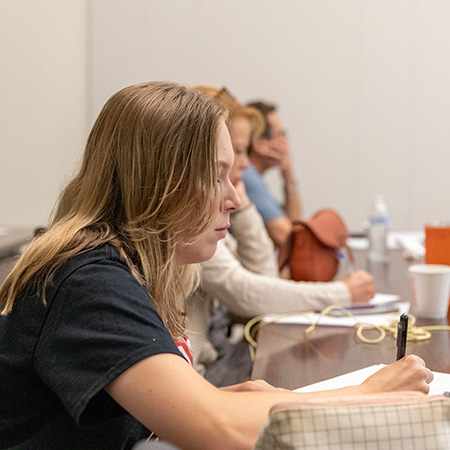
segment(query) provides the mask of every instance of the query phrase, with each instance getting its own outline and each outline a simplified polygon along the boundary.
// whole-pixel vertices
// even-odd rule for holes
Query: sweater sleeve
[[[255,273],[245,268],[228,247],[224,241],[220,241],[215,255],[208,261],[202,263],[202,289],[206,296],[217,299],[228,307],[231,312],[239,316],[247,318],[262,314],[273,313],[284,313],[322,309],[326,306],[332,304],[349,305],[351,301],[351,295],[345,284],[339,281],[322,283],[318,282],[297,282]]]

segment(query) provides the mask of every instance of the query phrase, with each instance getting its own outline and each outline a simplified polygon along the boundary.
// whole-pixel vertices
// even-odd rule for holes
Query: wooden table
[[[341,327],[319,326],[311,333],[305,336],[303,332],[306,326],[290,324],[273,324],[264,325],[260,330],[257,339],[258,345],[252,373],[252,379],[263,379],[274,386],[294,389],[375,364],[382,363],[388,364],[395,361],[396,355],[396,342],[392,335],[387,335],[383,341],[377,344],[367,344],[357,339],[355,328]],[[429,340],[412,342],[408,341],[406,350],[407,354],[413,353],[423,358],[431,370],[439,372],[450,373],[450,331],[435,331]],[[447,320],[423,320],[417,322],[418,325],[448,325]],[[375,333],[371,331],[365,336],[376,337]]]
[[[270,324],[262,327],[257,336],[258,346],[251,379],[263,379],[275,386],[294,389],[375,364],[393,362],[396,357],[396,340],[388,333],[383,341],[377,344],[366,344],[359,340],[355,328],[318,326],[311,334],[305,336],[303,332],[307,327],[302,325],[284,324]],[[433,332],[431,340],[407,342],[407,354],[413,353],[423,358],[431,370],[441,372],[450,373],[450,332],[446,331]],[[403,250],[399,248],[392,248],[389,252],[388,292],[399,295],[401,300],[411,301],[413,294],[407,268],[412,262],[404,261]],[[354,249],[355,268],[366,268],[366,248]],[[433,320],[419,320],[417,325],[447,325],[448,321],[444,319],[439,321]],[[366,332],[366,337],[378,337],[378,332]]]

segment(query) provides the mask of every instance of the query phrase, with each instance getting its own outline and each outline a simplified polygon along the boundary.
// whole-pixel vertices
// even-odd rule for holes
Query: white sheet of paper
[[[370,304],[380,304],[394,302],[399,301],[400,299],[399,295],[394,294],[376,293],[374,297],[370,300],[369,301]]]
[[[410,302],[400,302],[396,304],[398,307],[398,313],[370,314],[356,316],[357,323],[363,323],[369,325],[381,326],[390,320],[397,320],[400,314],[409,312],[410,306]],[[300,324],[305,325],[316,323],[321,314],[316,313],[308,313],[301,315],[291,315],[279,318],[275,315],[269,315],[265,316],[264,321],[274,321],[281,324]],[[346,316],[342,317],[322,316],[318,325],[329,326],[335,326],[354,327],[356,322],[354,318]]]
[[[450,374],[438,372],[433,372],[434,376],[433,380],[430,384],[430,395],[442,393],[446,392],[450,392]]]
[[[377,364],[336,377],[296,389],[295,392],[315,392],[325,390],[337,389],[348,386],[360,384],[369,377],[385,366],[384,364]],[[430,384],[430,390],[429,395],[435,395],[450,391],[450,374],[438,372],[433,372],[434,376],[434,380]]]

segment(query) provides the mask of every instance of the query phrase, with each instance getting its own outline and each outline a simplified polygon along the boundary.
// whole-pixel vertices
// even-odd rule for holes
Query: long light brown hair
[[[218,126],[227,114],[217,102],[184,86],[171,83],[150,82],[130,86],[114,94],[104,106],[89,135],[80,170],[63,191],[57,204],[48,230],[33,241],[7,278],[0,291],[0,308],[3,315],[10,313],[19,294],[26,292],[41,295],[45,304],[45,288],[51,283],[56,269],[73,255],[106,243],[114,245],[128,264],[136,278],[147,287],[157,310],[174,338],[179,338],[184,332],[184,306],[182,302],[196,285],[196,266],[178,267],[175,260],[175,249],[184,242],[198,236],[211,224],[220,201],[216,179]]]

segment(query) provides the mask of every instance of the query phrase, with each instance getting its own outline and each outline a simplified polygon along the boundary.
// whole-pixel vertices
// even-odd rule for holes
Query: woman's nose
[[[241,208],[241,202],[239,196],[231,182],[229,184],[228,182],[227,192],[224,193],[224,211],[226,212],[230,212],[230,213],[237,210]]]

